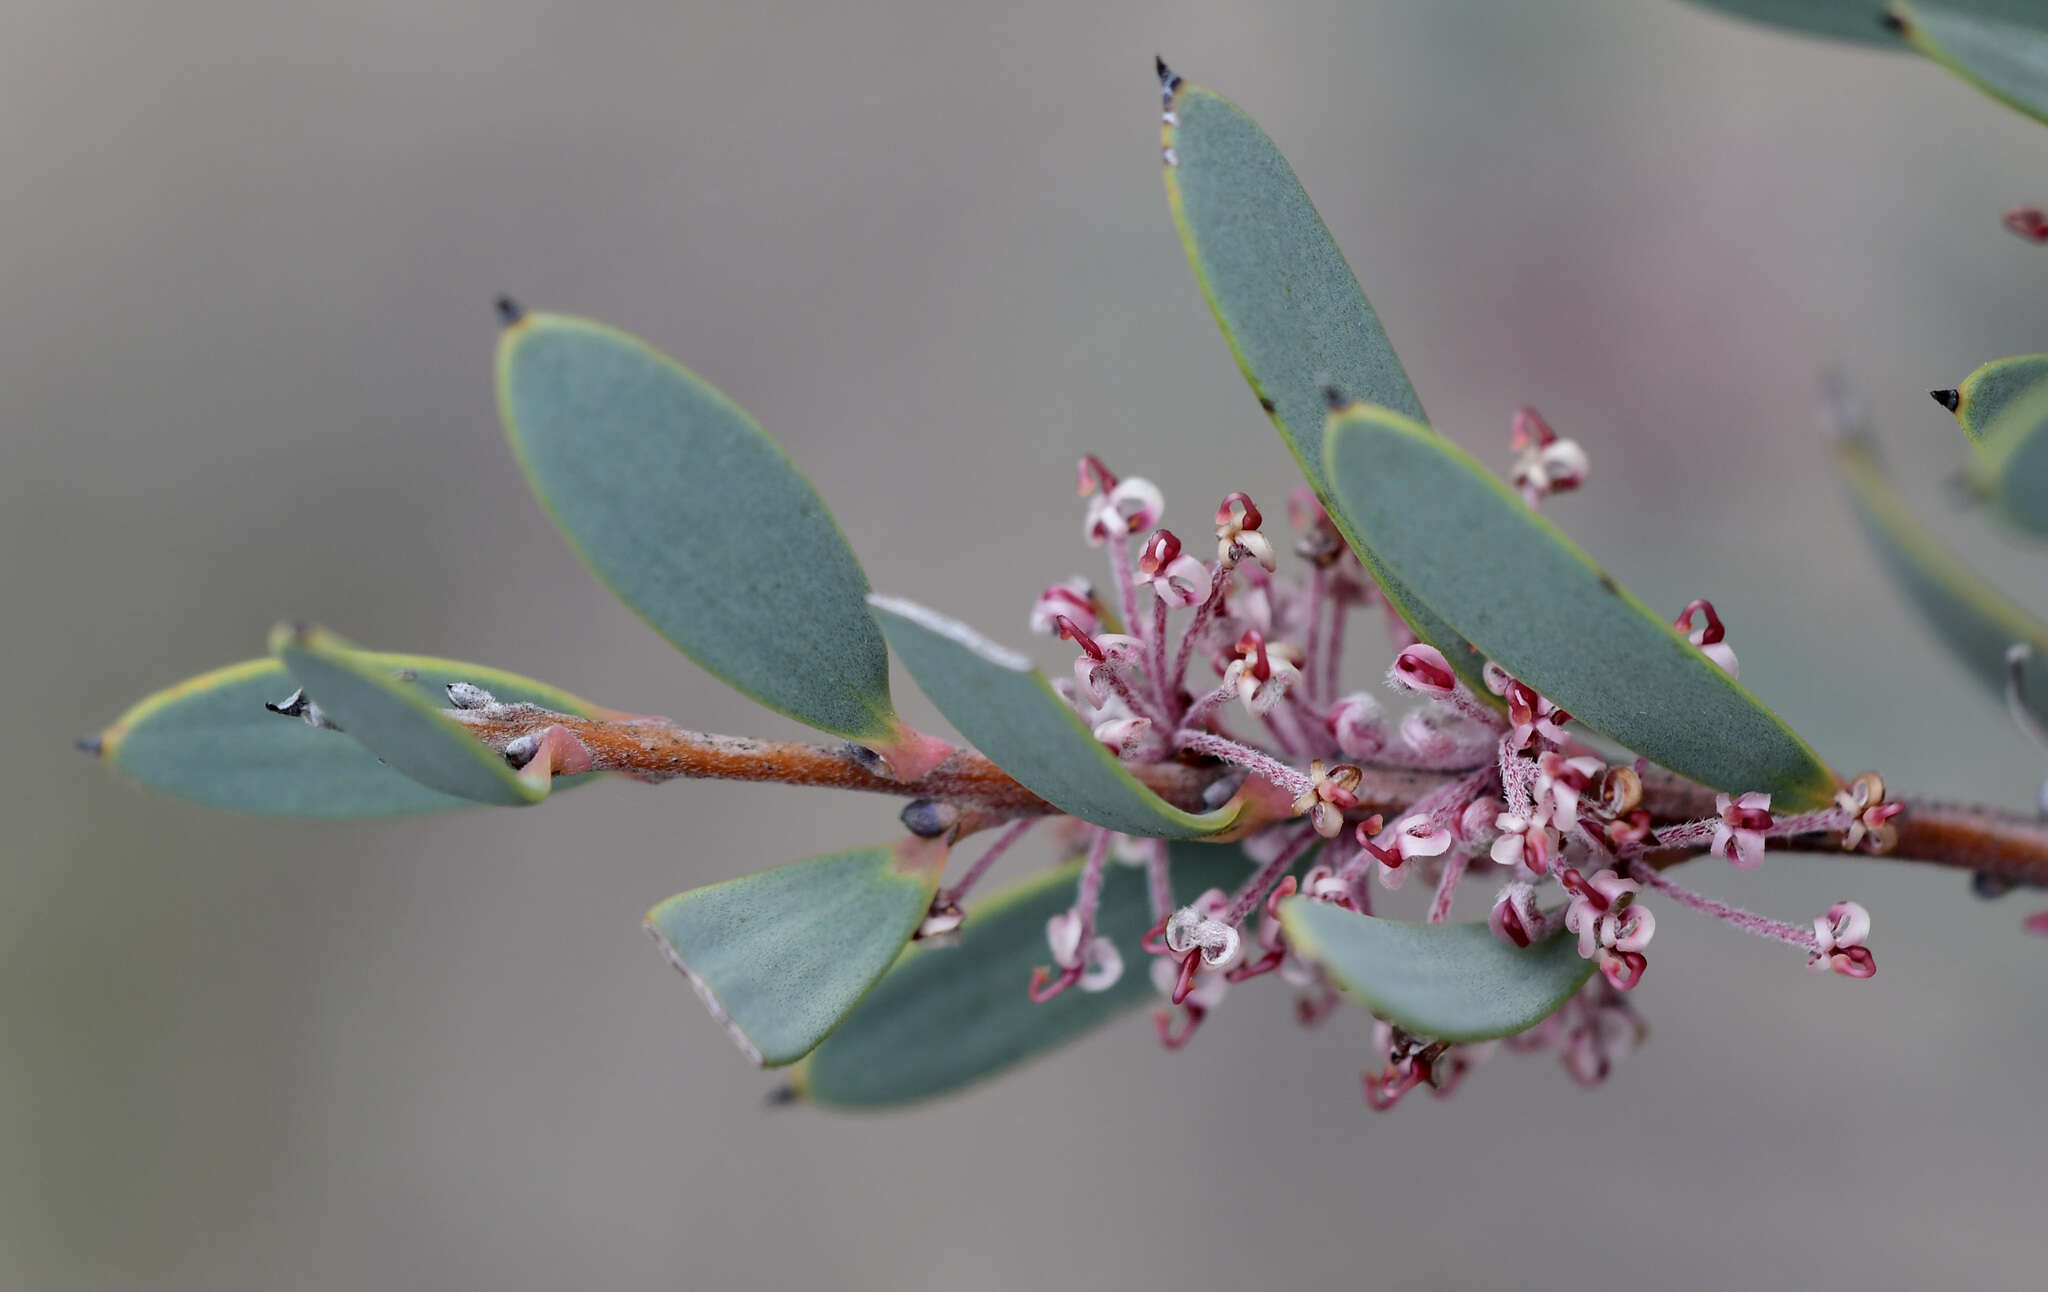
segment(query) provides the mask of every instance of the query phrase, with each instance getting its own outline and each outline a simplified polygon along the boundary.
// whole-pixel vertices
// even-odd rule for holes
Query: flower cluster
[[[1710,818],[1659,817],[1651,789],[1673,798],[1679,784],[1641,762],[1614,764],[1575,738],[1570,714],[1490,660],[1471,686],[1438,648],[1416,640],[1389,607],[1390,688],[1420,703],[1396,719],[1374,695],[1337,686],[1348,618],[1384,598],[1309,493],[1288,500],[1305,574],[1282,573],[1262,510],[1242,491],[1227,495],[1215,510],[1216,560],[1206,563],[1161,523],[1166,499],[1156,486],[1085,457],[1077,468],[1087,542],[1108,550],[1111,596],[1077,575],[1044,589],[1028,615],[1032,628],[1076,647],[1072,673],[1054,684],[1106,748],[1131,765],[1217,766],[1222,787],[1261,781],[1290,812],[1269,813],[1242,846],[1257,868],[1234,893],[1212,888],[1187,905],[1173,906],[1167,849],[1090,827],[1079,901],[1047,925],[1050,962],[1030,983],[1034,998],[1109,988],[1124,972],[1116,944],[1093,929],[1105,858],[1134,857],[1147,867],[1155,925],[1141,942],[1164,1005],[1155,1018],[1161,1043],[1184,1047],[1233,984],[1273,973],[1292,986],[1303,1022],[1327,1018],[1337,995],[1318,969],[1288,948],[1279,905],[1292,897],[1371,914],[1374,890],[1397,891],[1415,874],[1430,888],[1428,920],[1447,920],[1458,888],[1475,879],[1489,887],[1493,936],[1521,948],[1564,934],[1594,970],[1589,983],[1553,1018],[1506,1044],[1509,1051],[1554,1050],[1577,1080],[1597,1082],[1644,1031],[1625,998],[1644,979],[1657,921],[1648,899],[1668,900],[1806,949],[1810,965],[1861,978],[1873,970],[1865,911],[1840,903],[1808,931],[1736,910],[1676,885],[1661,870],[1667,859],[1708,852],[1744,870],[1760,865],[1769,838],[1834,831],[1847,847],[1886,847],[1896,811],[1875,775],[1856,779],[1829,812],[1777,819],[1766,793],[1721,794]],[[1365,1092],[1373,1107],[1388,1107],[1420,1084],[1444,1095],[1495,1047],[1448,1044],[1380,1024]],[[1584,481],[1586,454],[1526,408],[1514,420],[1515,482],[1531,503]],[[1738,667],[1716,608],[1702,599],[1687,605],[1674,625],[1731,676]],[[1191,685],[1189,666],[1199,659],[1214,667],[1214,685]],[[1421,776],[1425,791],[1399,793]]]

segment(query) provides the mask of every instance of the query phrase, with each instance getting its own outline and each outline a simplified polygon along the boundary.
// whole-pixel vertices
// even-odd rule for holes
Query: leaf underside
[[[330,819],[389,817],[478,806],[474,802],[432,790],[382,762],[344,732],[314,729],[301,721],[265,711],[264,704],[281,702],[299,685],[281,662],[270,658],[251,660],[194,677],[142,700],[99,735],[100,756],[127,777],[162,792],[219,809],[254,815]],[[597,711],[589,702],[533,680],[484,666],[420,655],[377,653],[370,657],[390,676],[413,675],[411,685],[429,703],[440,699],[448,682],[467,682],[484,687],[504,702],[531,702],[556,711],[587,716]],[[556,789],[591,778],[557,778]]]
[[[1074,861],[972,905],[957,946],[912,946],[882,981],[795,1073],[800,1091],[819,1104],[849,1107],[889,1107],[954,1092],[1045,1053],[1148,1000],[1166,1004],[1152,989],[1140,938],[1152,924],[1143,869],[1111,863],[1106,872],[1096,927],[1116,944],[1126,967],[1119,981],[1104,992],[1067,991],[1043,1004],[1033,1004],[1025,992],[1033,967],[1048,964],[1046,920],[1072,906],[1080,863]],[[1233,889],[1255,868],[1238,846],[1182,842],[1170,845],[1176,903],[1187,903],[1207,888]]]
[[[511,443],[534,491],[582,558],[627,605],[706,670],[757,701],[817,728],[866,744],[884,743],[896,729],[889,697],[886,648],[864,605],[867,578],[811,482],[745,412],[709,384],[638,339],[591,320],[531,313],[505,330],[498,358],[499,403]]]
[[[2048,355],[2019,355],[1992,361],[1972,371],[1956,388],[1957,402],[1954,415],[1975,446],[1982,449],[1988,424],[2018,397],[2048,386]]]
[[[1558,529],[1458,447],[1434,432],[1389,410],[1353,405],[1332,414],[1327,434],[1330,474],[1347,510],[1384,559],[1490,657],[1587,726],[1677,772],[1729,792],[1768,791],[1779,811],[1803,812],[1829,804],[1836,778],[1807,745],[1746,689],[1597,566]]]
[[[1418,637],[1437,646],[1480,698],[1493,700],[1480,681],[1484,661],[1454,629],[1379,559],[1344,516],[1328,485],[1323,463],[1324,383],[1423,420],[1422,406],[1370,303],[1294,172],[1271,139],[1238,106],[1207,90],[1184,83],[1175,95],[1164,139],[1175,160],[1164,169],[1168,197],[1193,271],[1244,376],[1334,522]]]
[[[1802,33],[1896,49],[1903,48],[1899,35],[1882,24],[1883,0],[1691,0],[1695,4],[1755,22]],[[2040,17],[2039,0],[1957,0],[1949,6],[1954,10],[2017,21]]]
[[[1878,556],[1934,637],[1992,694],[2003,696],[2006,683],[2005,653],[2014,644],[2028,644],[2037,661],[2048,661],[2048,626],[1989,582],[1962,564],[1917,522],[1881,467],[1867,439],[1846,436],[1836,447],[1837,458],[1863,530]],[[2036,684],[2028,688],[2026,699],[2032,714],[2048,724],[2048,686],[2040,683],[2036,664]]]
[[[897,844],[856,850],[801,861],[685,892],[653,908],[645,926],[748,1058],[759,1066],[779,1066],[796,1061],[818,1045],[894,963],[925,915],[943,869],[947,846],[939,840],[907,839]]]
[[[1378,1016],[1416,1036],[1459,1043],[1476,1042],[1518,1034],[1551,1015],[1588,980],[1595,965],[1577,954],[1576,940],[1562,932],[1523,950],[1496,938],[1484,923],[1426,924],[1379,919],[1297,896],[1281,903],[1281,919],[1291,949],[1321,968],[1348,994]]]
[[[1968,476],[1974,488],[1993,500],[1995,517],[2032,535],[2048,535],[2048,381],[2041,381],[2025,391],[2016,392],[1984,424],[1979,456],[1971,464]]]
[[[2048,20],[2048,11],[2037,5],[2029,13],[2009,15],[2026,22],[2008,21],[1981,14],[1962,4],[1896,3],[1891,8],[1906,24],[1905,37],[1915,48],[1993,98],[2037,120],[2048,124],[2048,30],[2041,25]]]
[[[871,604],[889,643],[928,698],[973,746],[1021,784],[1069,815],[1128,834],[1150,837],[1195,838],[1218,833],[1234,822],[1238,809],[1232,805],[1196,815],[1173,807],[1140,782],[1097,740],[1080,718],[1026,659],[984,639],[965,626],[907,601],[875,596]]]

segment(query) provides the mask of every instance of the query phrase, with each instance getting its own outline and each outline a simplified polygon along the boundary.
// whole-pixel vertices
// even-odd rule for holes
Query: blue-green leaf
[[[944,866],[948,848],[943,840],[907,838],[896,844],[817,857],[685,892],[654,907],[645,926],[746,1056],[757,1065],[778,1066],[796,1061],[816,1047],[862,999],[897,958],[926,913]]]
[[[955,946],[913,946],[841,1026],[794,1073],[799,1090],[817,1103],[853,1107],[892,1106],[949,1093],[1050,1051],[1148,999],[1156,1000],[1139,940],[1152,923],[1142,870],[1113,863],[1107,870],[1097,917],[1097,930],[1116,944],[1126,968],[1118,982],[1100,993],[1069,990],[1042,1005],[1031,1002],[1026,990],[1033,967],[1049,963],[1045,923],[1073,904],[1079,861],[1044,873],[972,906]],[[1208,888],[1234,889],[1255,867],[1238,846],[1177,843],[1170,846],[1175,902],[1186,903]]]
[[[1932,633],[1989,692],[2003,695],[2007,680],[2006,652],[2016,644],[2030,646],[2036,661],[2048,661],[2048,625],[1959,561],[1916,521],[1887,476],[1866,437],[1854,434],[1838,440],[1835,452],[1865,534],[1879,557]],[[2028,708],[2048,725],[2048,684],[2027,688]]]
[[[2016,395],[1984,422],[1978,456],[1969,464],[1968,479],[1974,490],[1991,500],[1998,518],[2028,533],[2048,536],[2048,381]]]
[[[1439,614],[1381,562],[1344,514],[1325,475],[1322,439],[1324,382],[1422,420],[1422,406],[1370,303],[1286,159],[1257,123],[1229,100],[1172,76],[1161,65],[1169,91],[1164,138],[1167,196],[1193,270],[1244,376],[1333,520],[1418,637],[1437,646],[1481,699],[1493,699],[1480,681],[1483,660]]]
[[[1235,821],[1239,809],[1234,803],[1199,815],[1173,807],[1137,780],[1099,741],[1026,658],[991,642],[962,624],[905,600],[875,596],[869,600],[890,644],[925,694],[974,747],[1023,785],[1068,814],[1130,835],[1190,839],[1222,832]]]
[[[1360,914],[1331,904],[1296,897],[1281,902],[1281,921],[1291,950],[1320,967],[1340,987],[1376,1015],[1416,1036],[1458,1043],[1478,1042],[1520,1033],[1551,1015],[1587,981],[1595,965],[1577,954],[1576,940],[1562,932],[1523,950],[1495,937],[1485,923],[1429,924],[1393,921]]]
[[[143,699],[85,745],[124,775],[160,791],[217,808],[256,815],[340,819],[395,816],[475,806],[475,802],[434,791],[387,765],[344,732],[318,729],[265,710],[264,704],[281,702],[299,685],[280,661],[268,658],[244,662],[194,677]],[[406,681],[426,702],[440,702],[449,682],[467,682],[486,688],[502,701],[533,703],[560,712],[592,717],[601,711],[586,701],[530,679],[484,666],[419,655],[377,653],[367,656],[384,675]],[[556,780],[557,789],[587,777]]]
[[[922,746],[897,720],[890,703],[886,647],[863,602],[869,586],[858,562],[815,489],[777,444],[738,406],[706,382],[637,338],[588,319],[529,313],[506,328],[497,355],[499,405],[511,442],[533,489],[578,552],[614,592],[661,634],[715,676],[763,704],[820,729],[875,748],[905,778],[915,777],[947,751]]]
[[[1586,725],[1674,771],[1729,792],[1769,791],[1777,811],[1804,812],[1828,805],[1837,779],[1805,743],[1746,689],[1596,565],[1560,531],[1456,445],[1398,413],[1355,403],[1333,412],[1326,433],[1329,472],[1341,504],[1382,559],[1493,660]]]
[[[2048,389],[2048,354],[2014,356],[1993,361],[1973,370],[1955,389],[1932,391],[1933,396],[1953,413],[1973,444],[1982,449],[1987,424],[2019,396],[2040,389]]]
[[[2031,26],[1985,16],[1958,4],[1893,3],[1889,11],[1902,25],[1902,35],[1916,48],[1986,94],[2041,122],[2048,123],[2048,25],[2048,13],[2037,6],[2028,16]]]
[[[1756,22],[1803,33],[1893,48],[1899,47],[1899,37],[1883,21],[1882,0],[1692,0],[1697,4]],[[2041,16],[2040,0],[1953,0],[1952,9],[2018,21]]]
[[[393,673],[378,654],[357,649],[322,629],[281,625],[270,638],[273,653],[310,697],[358,744],[394,769],[434,790],[472,801],[503,806],[525,806],[539,801],[547,795],[550,783],[522,775],[413,682]]]

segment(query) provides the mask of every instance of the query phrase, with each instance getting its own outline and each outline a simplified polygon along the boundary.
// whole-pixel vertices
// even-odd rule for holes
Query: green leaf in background
[[[1333,411],[1326,433],[1329,474],[1343,506],[1382,558],[1488,656],[1590,728],[1683,775],[1729,792],[1767,791],[1779,812],[1804,812],[1829,805],[1837,778],[1792,730],[1659,615],[1618,585],[1559,530],[1458,447],[1430,429],[1387,409],[1355,404]]]
[[[1481,681],[1484,660],[1429,606],[1384,565],[1343,514],[1325,476],[1322,437],[1325,382],[1422,421],[1424,413],[1404,369],[1348,264],[1284,156],[1253,119],[1228,100],[1173,76],[1161,63],[1169,93],[1164,136],[1167,196],[1192,268],[1244,376],[1335,523],[1418,637],[1438,647],[1481,700],[1494,700]]]
[[[264,704],[281,702],[299,685],[281,662],[268,658],[244,662],[194,677],[143,699],[97,736],[82,743],[127,777],[166,793],[220,809],[256,815],[336,819],[385,817],[476,806],[472,801],[440,793],[387,766],[345,732],[315,729],[302,721],[266,711]],[[386,676],[402,678],[427,702],[440,703],[449,682],[468,682],[490,690],[500,701],[533,703],[560,712],[592,717],[602,711],[584,700],[527,678],[479,665],[419,655],[376,653],[365,656]],[[557,779],[557,789],[588,777]]]
[[[807,1055],[853,1009],[896,960],[926,914],[949,851],[944,840],[907,838],[895,844],[818,857],[696,889],[665,900],[647,915],[645,926],[746,1056],[759,1066],[781,1066]]]
[[[526,806],[546,798],[550,783],[522,775],[414,683],[395,675],[378,654],[359,650],[322,629],[281,625],[271,633],[272,652],[309,696],[338,723],[349,738],[394,769],[431,788],[462,799],[503,806]]]
[[[1984,423],[1979,455],[1969,464],[1968,477],[1971,487],[1992,502],[1996,517],[2032,535],[2048,535],[2048,383],[2043,383],[2009,401]]]
[[[1495,937],[1484,922],[1428,924],[1381,919],[1295,896],[1280,903],[1281,921],[1291,950],[1320,967],[1341,988],[1377,1016],[1416,1036],[1457,1043],[1477,1042],[1518,1034],[1551,1015],[1587,981],[1596,966],[1577,954],[1576,939],[1562,932],[1524,950]]]
[[[2007,678],[2006,651],[2016,643],[2030,646],[2037,661],[2048,661],[2048,626],[1948,553],[1915,519],[1885,473],[1866,437],[1851,434],[1836,442],[1836,456],[1866,536],[1893,577],[1934,635],[1988,691],[2003,696]],[[2048,724],[2048,685],[2027,687],[2027,706],[2044,724]]]
[[[1898,35],[1883,24],[1882,0],[1692,0],[1695,4],[1759,23],[1813,35],[1895,48],[1899,45]],[[1957,0],[1950,9],[2018,21],[2041,16],[2040,0]]]
[[[914,778],[950,751],[918,737],[897,721],[890,703],[886,647],[863,602],[868,582],[846,540],[810,481],[744,411],[708,383],[638,339],[597,322],[555,314],[517,315],[503,333],[496,360],[499,404],[511,443],[534,491],[580,555],[618,596],[667,639],[721,680],[776,711],[878,750],[904,780]]]
[[[2019,355],[1992,361],[1975,369],[1954,389],[1930,391],[1934,398],[1953,413],[1975,446],[1982,447],[1987,423],[2018,397],[2038,389],[2048,389],[2048,355]]]
[[[1916,48],[1986,94],[2041,122],[2048,123],[2048,14],[2038,5],[2026,16],[2032,26],[1988,17],[1957,4],[1893,3],[1889,12],[1903,24],[1902,35]]]
[[[1141,783],[1099,741],[1026,658],[987,640],[964,625],[902,599],[873,596],[868,599],[889,643],[928,698],[975,748],[1017,781],[1069,815],[1128,834],[1150,837],[1193,838],[1221,833],[1235,821],[1239,808],[1233,804],[1199,815],[1175,808]]]
[[[1152,923],[1143,870],[1113,863],[1107,869],[1097,917],[1097,930],[1116,944],[1126,967],[1120,980],[1102,992],[1067,991],[1044,1004],[1033,1004],[1025,991],[1033,968],[1049,962],[1045,923],[1072,905],[1081,863],[1076,860],[972,905],[956,946],[913,946],[844,1022],[793,1074],[800,1092],[820,1104],[856,1107],[895,1105],[949,1093],[1049,1051],[1149,999],[1156,1000],[1140,940]],[[1256,868],[1236,845],[1171,844],[1175,902],[1185,904],[1210,887],[1232,890]]]

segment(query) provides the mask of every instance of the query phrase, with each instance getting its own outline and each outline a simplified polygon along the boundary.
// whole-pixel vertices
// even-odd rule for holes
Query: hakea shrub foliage
[[[954,1090],[1045,1051],[1149,999],[1157,1042],[1182,1049],[1241,986],[1319,1025],[1349,998],[1371,1014],[1365,1099],[1385,1109],[1422,1084],[1445,1094],[1492,1051],[1553,1053],[1576,1080],[1594,1084],[1645,1035],[1630,995],[1652,972],[1659,923],[1680,907],[1786,944],[1813,970],[1858,980],[1874,973],[1870,914],[1851,900],[1794,923],[1757,916],[1675,882],[1672,867],[1696,858],[1754,870],[1776,846],[1924,855],[2011,882],[2035,878],[2047,848],[2028,824],[1957,821],[1893,799],[1875,773],[1843,780],[1739,682],[1728,626],[1714,603],[1679,598],[1661,615],[1620,587],[1540,514],[1545,500],[1595,481],[1587,452],[1529,408],[1512,415],[1503,480],[1432,429],[1370,306],[1284,158],[1249,116],[1159,65],[1167,196],[1197,278],[1262,410],[1306,480],[1275,507],[1217,480],[1218,501],[1172,514],[1158,486],[1091,455],[1077,463],[1079,537],[1103,565],[1020,593],[1018,620],[1071,661],[1053,673],[924,604],[874,593],[814,487],[736,404],[644,343],[596,323],[504,305],[497,394],[512,445],[542,505],[608,587],[698,664],[764,704],[839,738],[833,744],[782,744],[697,733],[480,665],[367,651],[305,625],[277,629],[270,657],[198,677],[142,702],[87,745],[136,780],[228,809],[332,818],[393,815],[477,803],[523,806],[597,775],[765,779],[901,795],[904,835],[683,892],[652,909],[647,928],[750,1060],[795,1067],[790,1091],[830,1105],[889,1105]],[[978,886],[989,867],[1032,831],[1053,835],[1065,863],[992,896]],[[888,695],[892,652],[966,743],[959,747],[905,725]],[[1343,672],[1359,629],[1378,626],[1391,661],[1360,678]],[[1413,899],[1419,919],[1393,920],[1380,907]],[[973,864],[952,868],[953,851],[983,840]],[[1901,842],[1920,815],[1943,829]]]

